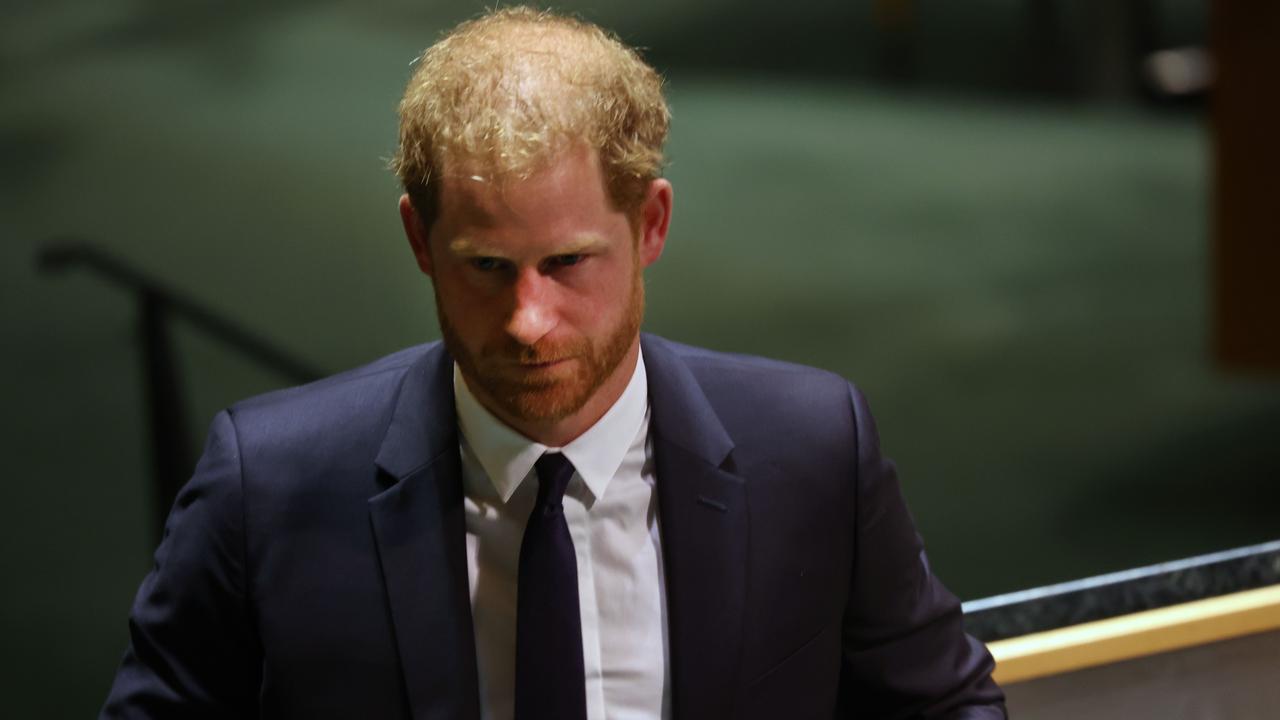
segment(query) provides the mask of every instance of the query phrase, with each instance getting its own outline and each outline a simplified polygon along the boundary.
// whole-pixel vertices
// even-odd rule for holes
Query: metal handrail
[[[81,238],[61,237],[46,241],[37,254],[37,268],[43,272],[61,272],[76,266],[85,267],[134,293],[138,303],[139,333],[143,345],[144,391],[150,426],[154,496],[154,528],[157,538],[162,536],[165,521],[176,495],[189,476],[194,459],[187,429],[185,403],[169,325],[171,319],[181,319],[265,367],[296,383],[305,383],[321,377],[322,372],[190,297],[140,270],[124,260]]]

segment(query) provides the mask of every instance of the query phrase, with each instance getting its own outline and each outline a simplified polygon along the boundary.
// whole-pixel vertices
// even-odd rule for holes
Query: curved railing
[[[139,338],[142,345],[143,382],[151,442],[155,532],[159,535],[176,494],[189,477],[194,458],[191,450],[183,391],[171,333],[171,321],[180,320],[228,346],[255,363],[277,373],[292,383],[308,382],[323,376],[319,370],[180,291],[147,274],[123,259],[80,238],[62,237],[47,241],[37,255],[37,266],[43,272],[61,272],[70,268],[81,267],[109,280],[134,295],[137,305]]]

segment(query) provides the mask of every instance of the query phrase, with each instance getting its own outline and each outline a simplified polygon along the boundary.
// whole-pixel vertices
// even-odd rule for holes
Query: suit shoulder
[[[694,375],[700,385],[704,387],[726,384],[756,389],[768,393],[771,389],[785,393],[794,393],[797,388],[810,388],[822,394],[834,393],[846,395],[850,382],[834,372],[801,364],[753,355],[716,351],[650,336],[651,342],[676,355]]]
[[[855,432],[854,420],[860,396],[848,381],[836,373],[799,364],[748,355],[714,351],[673,342],[650,336],[646,341],[656,354],[665,355],[687,370],[731,436],[739,443],[769,443],[781,435],[796,436],[806,448],[810,441],[827,440],[844,444]]]
[[[411,367],[438,346],[438,342],[406,348],[361,366],[306,384],[274,391],[237,402],[227,410],[244,437],[278,437],[283,434],[324,435],[326,431],[352,432],[367,427],[372,430],[390,414],[405,376]]]

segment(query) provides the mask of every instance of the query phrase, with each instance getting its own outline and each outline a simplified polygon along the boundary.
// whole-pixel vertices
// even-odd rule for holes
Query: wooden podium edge
[[[1128,615],[993,642],[988,647],[996,661],[995,678],[998,683],[1009,684],[1276,629],[1280,629],[1280,584]]]

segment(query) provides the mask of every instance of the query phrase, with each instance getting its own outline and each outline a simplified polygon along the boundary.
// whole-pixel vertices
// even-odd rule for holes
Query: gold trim
[[[989,648],[997,663],[994,675],[997,682],[1007,684],[1042,677],[1280,628],[1280,585],[1276,585],[1033,634],[990,643]]]

